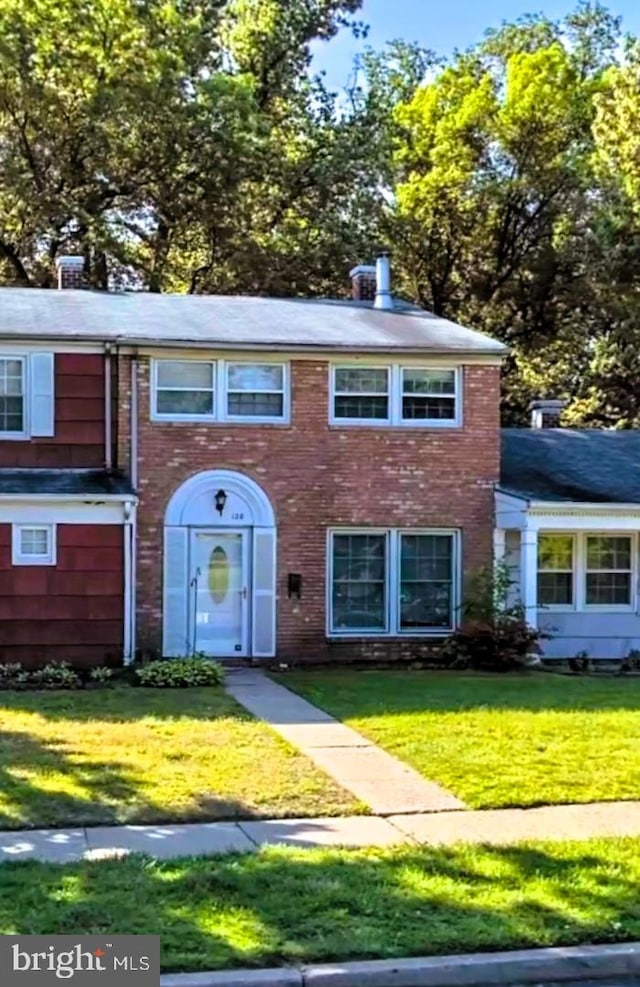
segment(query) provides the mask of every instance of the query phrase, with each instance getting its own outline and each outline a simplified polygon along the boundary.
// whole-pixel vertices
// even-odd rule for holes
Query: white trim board
[[[123,344],[117,343],[120,355],[136,355],[143,360],[162,359],[223,359],[232,362],[252,362],[252,354],[257,362],[280,362],[284,361],[309,362],[343,362],[370,365],[387,365],[391,362],[401,362],[409,366],[431,365],[441,367],[456,365],[501,366],[505,357],[452,351],[400,350],[391,352],[377,348],[372,350],[329,349],[325,347],[314,349],[301,349],[267,344],[263,350],[254,344],[242,346],[236,343],[226,348],[220,344],[214,345],[207,341],[197,341],[187,344],[179,342],[160,345],[156,342],[143,343],[136,344],[129,342]]]
[[[80,503],[76,501],[62,500],[47,503],[43,498],[38,502],[31,501],[26,504],[19,499],[1,501],[0,506],[0,524],[28,524],[43,525],[60,523],[69,524],[119,525],[131,522],[126,515],[125,505],[119,502],[105,503]]]
[[[82,342],[75,343],[67,337],[55,336],[50,337],[44,336],[39,339],[32,340],[26,337],[13,335],[9,336],[0,334],[0,345],[4,351],[18,354],[44,351],[58,353],[105,354],[105,345],[109,345],[110,341],[106,339],[93,344]]]

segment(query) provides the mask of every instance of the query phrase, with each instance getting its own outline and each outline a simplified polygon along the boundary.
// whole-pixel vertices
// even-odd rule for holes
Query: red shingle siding
[[[0,468],[101,468],[104,463],[104,359],[101,354],[56,353],[55,358],[55,435],[51,437],[35,437],[28,440],[0,441]]]
[[[226,468],[244,473],[262,486],[274,506],[278,528],[278,654],[282,659],[325,660],[347,655],[351,644],[327,644],[325,626],[326,574],[326,532],[331,526],[452,527],[462,531],[464,567],[467,571],[490,561],[493,514],[493,486],[499,472],[499,368],[494,366],[466,366],[464,372],[464,427],[457,429],[423,429],[368,427],[331,427],[328,423],[328,362],[292,362],[292,424],[288,426],[213,424],[201,425],[151,422],[149,416],[149,362],[140,360],[138,606],[140,646],[160,647],[162,594],[162,544],[164,511],[173,492],[190,476],[204,470]],[[403,637],[401,649],[397,642],[377,640],[370,654],[394,656],[410,646]],[[302,599],[288,599],[286,583],[289,571],[303,575]],[[361,657],[361,647],[354,641],[352,657]]]
[[[51,660],[68,660],[84,666],[106,662],[116,664],[120,662],[122,653],[124,608],[123,603],[123,527],[119,525],[78,525],[58,524],[57,529],[57,564],[53,566],[11,566],[11,524],[0,524],[0,661],[22,661],[26,667],[35,667]]]

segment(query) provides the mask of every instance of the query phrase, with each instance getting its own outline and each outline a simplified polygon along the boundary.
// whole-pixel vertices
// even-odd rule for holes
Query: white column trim
[[[506,531],[504,528],[496,527],[493,532],[493,549],[494,567],[504,562],[506,555]]]
[[[530,627],[537,627],[538,614],[537,601],[538,536],[537,528],[526,527],[521,531],[520,552],[520,573],[521,595],[527,623]]]

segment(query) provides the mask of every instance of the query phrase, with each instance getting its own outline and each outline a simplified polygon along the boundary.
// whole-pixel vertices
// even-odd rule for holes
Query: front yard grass
[[[302,816],[335,815],[361,811],[365,808],[262,723],[254,719],[218,688],[167,690],[119,687],[97,691],[0,693],[0,828],[9,828],[200,820],[257,816]]]
[[[426,777],[444,786],[473,808],[483,808],[640,799],[640,679],[575,678],[549,674],[492,675],[406,671],[367,671],[331,670],[280,675],[277,680],[324,709],[410,765]]]
[[[0,865],[0,934],[159,933],[164,970],[197,970],[304,962],[435,954],[639,939],[640,935],[640,838],[495,847],[399,848],[380,850],[309,850],[273,847],[254,854],[157,862],[142,856],[61,866],[31,862]]]

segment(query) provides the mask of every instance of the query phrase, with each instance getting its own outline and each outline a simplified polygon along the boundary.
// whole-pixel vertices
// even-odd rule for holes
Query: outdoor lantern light
[[[227,498],[227,494],[223,489],[219,489],[215,495],[215,508],[222,517]]]

